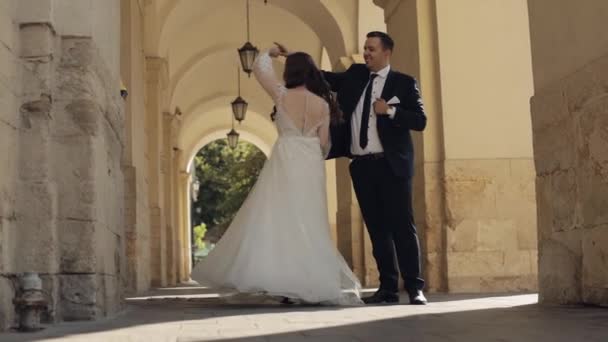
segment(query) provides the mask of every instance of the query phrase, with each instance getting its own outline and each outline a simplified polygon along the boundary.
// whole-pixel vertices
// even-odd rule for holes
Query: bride
[[[279,137],[252,190],[224,235],[209,255],[195,266],[192,272],[192,278],[200,283],[210,283],[215,286],[234,289],[241,293],[259,293],[303,302],[336,305],[361,304],[359,282],[334,246],[330,236],[326,194],[326,184],[324,158],[330,148],[329,131],[330,121],[336,122],[340,120],[340,111],[322,75],[310,55],[300,52],[289,54],[286,59],[283,85],[276,79],[272,59],[284,54],[276,45],[269,50],[260,54],[254,64],[253,71],[258,81],[272,98],[277,109],[276,121]]]

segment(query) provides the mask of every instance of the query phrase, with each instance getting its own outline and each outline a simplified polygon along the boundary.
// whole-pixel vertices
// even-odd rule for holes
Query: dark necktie
[[[360,130],[360,139],[359,143],[361,148],[365,149],[368,143],[368,134],[370,113],[371,97],[373,85],[374,78],[379,75],[375,74],[370,74],[370,79],[364,95],[363,107],[362,114]]]

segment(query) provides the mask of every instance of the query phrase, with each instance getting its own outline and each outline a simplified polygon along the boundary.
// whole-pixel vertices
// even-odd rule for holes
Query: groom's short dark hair
[[[366,37],[369,38],[375,37],[380,39],[384,49],[388,49],[392,51],[393,51],[394,46],[394,42],[392,38],[387,34],[383,32],[377,31],[373,31],[368,33]]]

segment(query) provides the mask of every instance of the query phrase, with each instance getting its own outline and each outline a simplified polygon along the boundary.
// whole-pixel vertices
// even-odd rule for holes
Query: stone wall
[[[10,276],[12,258],[10,258],[11,248],[10,236],[16,229],[16,202],[17,188],[15,180],[17,176],[19,125],[18,104],[21,91],[21,84],[19,76],[21,72],[21,66],[19,62],[19,42],[17,32],[17,26],[14,20],[17,2],[13,0],[1,0],[0,5],[0,331],[4,330],[11,324],[13,317],[12,302],[13,294],[13,283]]]
[[[608,198],[608,37],[605,33],[605,19],[608,15],[608,2],[601,0],[591,0],[576,4],[568,1],[530,0],[529,5],[535,84],[535,94],[531,101],[537,178],[539,237],[539,282],[541,302],[566,304],[581,303],[608,305]]]
[[[445,187],[447,222],[447,253],[449,289],[454,292],[470,292],[529,291],[537,288],[537,250],[534,175],[534,165],[530,159],[506,159],[504,160],[488,160],[446,161],[445,176]]]
[[[1,87],[11,86],[10,92],[2,91],[2,115],[0,124],[2,132],[2,146],[13,148],[1,154],[9,167],[4,168],[4,159],[0,182],[2,198],[0,228],[2,258],[0,262],[0,324],[2,329],[14,325],[13,295],[6,279],[17,277],[21,272],[31,271],[40,273],[50,304],[42,319],[46,321],[92,319],[117,311],[120,307],[122,282],[124,272],[123,179],[120,163],[124,140],[122,109],[119,88],[117,64],[107,59],[119,49],[102,48],[93,37],[92,30],[85,27],[92,22],[86,19],[92,9],[86,6],[73,8],[65,1],[37,1],[33,7],[31,1],[4,2],[1,14],[10,14],[0,22],[10,24],[1,29],[2,45]],[[109,10],[118,3],[105,2]],[[62,18],[61,25],[53,25],[58,18]],[[6,33],[7,27],[15,31]]]

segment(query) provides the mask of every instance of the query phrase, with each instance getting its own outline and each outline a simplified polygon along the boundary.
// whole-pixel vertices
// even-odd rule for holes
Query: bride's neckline
[[[301,86],[294,87],[292,88],[288,88],[288,90],[297,90],[301,91],[304,90],[308,90],[305,85],[301,85]]]

